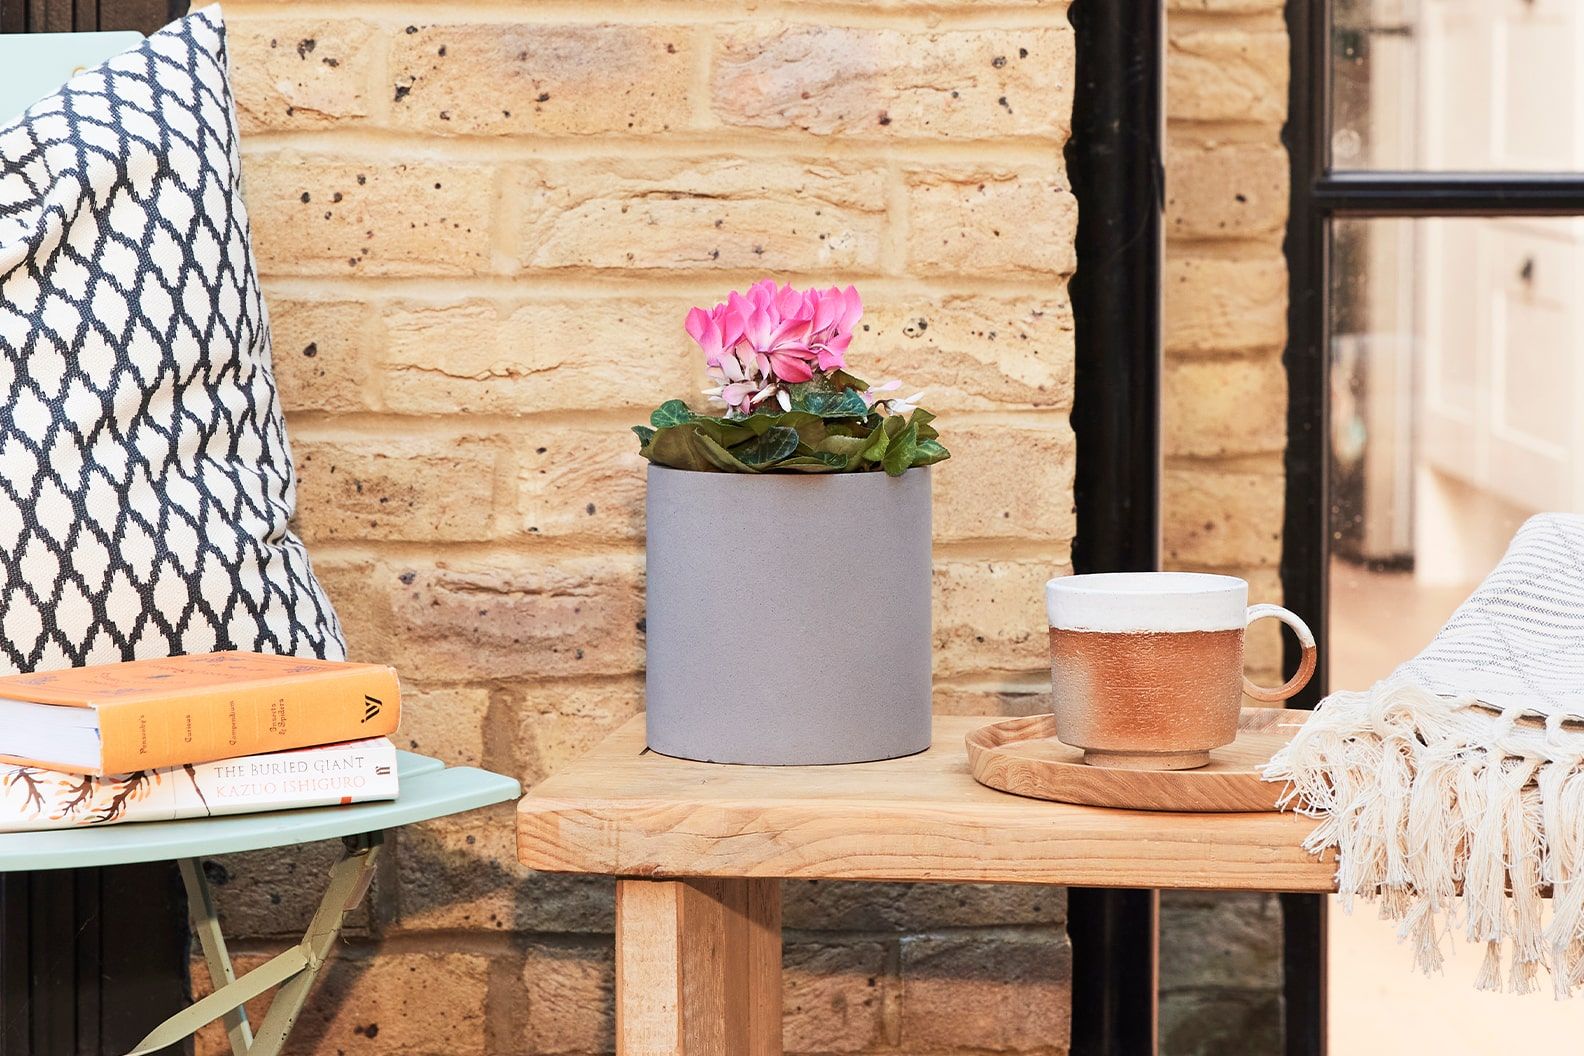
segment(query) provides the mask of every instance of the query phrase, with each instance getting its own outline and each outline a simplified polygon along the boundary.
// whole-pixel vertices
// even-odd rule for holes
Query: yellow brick
[[[926,406],[935,411],[1025,406],[1068,408],[1072,400],[1073,328],[1071,306],[1063,289],[1046,298],[1005,299],[971,295],[941,298],[889,299],[867,306],[849,355],[854,372],[869,380],[901,379],[911,392],[924,388]]]
[[[232,21],[227,33],[232,86],[243,132],[312,128],[357,121],[370,115],[368,92],[375,50],[373,27],[365,21],[344,18],[282,19],[243,18]]]
[[[699,387],[691,378],[691,362],[701,356],[682,328],[687,302],[625,297],[618,300],[533,304],[512,308],[480,300],[433,304],[401,302],[384,313],[388,340],[382,365],[382,385],[387,404],[406,413],[447,415],[460,413],[521,414],[546,411],[626,408],[633,411],[633,425],[647,421],[648,411],[664,400],[689,396]]]
[[[941,676],[979,672],[1023,672],[1031,674],[1048,671],[1048,628],[1043,597],[1045,581],[1071,571],[1064,552],[1047,560],[946,558],[935,561],[934,606],[935,674]]]
[[[1277,256],[1230,259],[1177,257],[1166,262],[1164,288],[1164,341],[1168,352],[1224,352],[1283,346],[1286,337],[1287,269],[1285,261]]]
[[[1278,126],[1286,117],[1288,86],[1288,41],[1283,31],[1195,30],[1170,33],[1166,67],[1168,116],[1173,119],[1260,122]]]
[[[390,592],[394,621],[389,649],[405,666],[435,680],[503,679],[632,673],[643,668],[643,591],[639,558],[618,556],[502,561],[443,562],[424,566],[412,565],[388,571],[379,585]]]
[[[509,803],[405,827],[400,835],[400,857],[394,870],[399,916],[386,923],[387,931],[428,932],[451,930],[496,933],[507,932],[606,933],[612,931],[614,882],[609,878],[534,873],[517,863],[513,804]]]
[[[1222,568],[1275,566],[1280,558],[1284,493],[1279,460],[1272,459],[1269,473],[1222,469],[1213,465],[1170,467],[1162,474],[1163,558],[1174,567],[1189,565]]]
[[[526,952],[521,980],[527,995],[527,1036],[520,1041],[526,1053],[605,1053],[615,1050],[614,1002],[615,969],[613,952],[608,941],[594,944],[564,945],[531,944]]]
[[[1064,140],[1070,130],[1073,35],[1067,27],[910,33],[895,30],[754,22],[733,28],[718,44],[712,81],[714,113],[727,124],[779,129],[792,128],[823,135],[974,139],[1001,136],[1044,136]]]
[[[1281,231],[1287,216],[1289,177],[1287,153],[1278,145],[1223,145],[1212,147],[1170,144],[1167,153],[1167,194],[1166,223],[1168,238],[1232,238],[1275,234]]]
[[[952,452],[952,458],[934,467],[934,535],[937,542],[959,539],[1039,539],[1059,544],[1070,540],[1075,532],[1072,491],[1075,456],[1073,433],[1066,420],[1016,425],[1003,424],[952,426],[949,420],[942,420],[942,440]]]
[[[906,177],[909,216],[908,255],[912,267],[923,272],[948,274],[1068,274],[1075,266],[1076,203],[1061,172],[1040,173],[1025,166],[1014,169],[971,169],[943,167],[911,171]]]
[[[295,441],[294,450],[299,476],[299,518],[305,540],[481,540],[490,535],[497,451],[492,443],[471,438],[426,438],[401,440]]]
[[[374,343],[370,338],[374,314],[364,301],[317,301],[273,295],[266,289],[272,335],[272,362],[282,404],[288,414],[295,411],[353,412],[370,408],[369,379]]]
[[[937,686],[934,691],[933,709],[936,715],[1022,716],[1051,711],[1050,682],[1047,674],[1042,673],[988,687],[949,684]]]
[[[783,947],[783,1033],[788,1052],[849,1053],[878,1051],[884,1045],[887,992],[891,987],[888,945],[874,941],[831,941],[789,942]]]
[[[648,269],[672,271],[699,269],[747,269],[756,274],[778,270],[806,271],[869,270],[878,265],[887,200],[881,171],[868,163],[724,159],[692,161],[611,160],[545,165],[524,172],[518,192],[523,221],[519,242],[521,264],[533,268]]]
[[[692,30],[679,26],[571,25],[473,23],[412,26],[396,33],[392,43],[392,120],[396,127],[436,133],[579,135],[594,133],[654,133],[687,126],[689,109],[688,88],[693,78]]]
[[[433,687],[411,684],[408,677],[421,677],[422,672],[410,669],[402,673],[402,713],[399,733],[392,738],[400,748],[441,759],[451,766],[481,766],[485,764],[487,723],[490,700],[488,690],[474,687]]]
[[[503,804],[402,828],[400,835],[399,858],[393,869],[399,912],[389,926],[394,930],[428,932],[449,930],[510,931],[516,929],[515,901],[527,894],[519,884],[530,873],[516,863],[512,805]]]
[[[494,174],[488,166],[457,163],[379,161],[347,162],[283,151],[252,153],[247,160],[246,192],[260,270],[269,275],[466,275],[488,270]]]
[[[395,663],[398,658],[391,646],[391,611],[389,593],[378,585],[381,577],[377,564],[369,560],[347,559],[327,560],[321,557],[313,562],[314,573],[334,606],[346,637],[349,659],[362,662]]]
[[[326,873],[344,855],[344,846],[338,838],[293,846],[291,855],[281,855],[279,847],[204,858],[202,864],[228,937],[301,939],[324,895]],[[344,919],[343,935],[362,936],[369,933],[370,901],[366,899]]]
[[[531,534],[641,540],[644,534],[645,475],[647,463],[638,453],[639,441],[628,429],[615,424],[592,428],[544,427],[530,430],[518,450],[516,483],[518,491],[517,530]]]
[[[1066,1053],[1070,1033],[1072,956],[1065,934],[1054,928],[1013,935],[920,935],[901,939],[901,1042],[906,1052],[981,1051],[1047,1053]]]
[[[505,698],[515,717],[515,752],[521,780],[530,786],[546,778],[590,750],[608,734],[643,710],[643,685],[641,677],[589,683],[562,683],[538,680],[506,691]]]
[[[1164,373],[1163,400],[1164,451],[1169,455],[1204,457],[1278,453],[1285,449],[1287,425],[1287,378],[1278,353],[1274,351],[1252,358],[1224,359],[1168,359]]]

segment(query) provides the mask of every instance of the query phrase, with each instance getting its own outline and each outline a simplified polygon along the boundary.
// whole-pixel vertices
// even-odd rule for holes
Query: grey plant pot
[[[650,466],[647,498],[647,731],[649,748],[664,754],[711,762],[787,765],[848,763],[898,757],[927,749],[931,734],[931,489],[928,469],[913,469],[896,479],[881,473],[814,475],[693,472]]]

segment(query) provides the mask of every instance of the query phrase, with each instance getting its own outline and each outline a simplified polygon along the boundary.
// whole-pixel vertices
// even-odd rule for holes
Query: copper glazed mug
[[[1235,740],[1243,692],[1262,702],[1281,702],[1305,686],[1316,667],[1316,645],[1311,631],[1299,617],[1279,605],[1248,605],[1248,582],[1232,576],[1176,572],[1084,574],[1053,579],[1046,586],[1055,721],[1058,739],[1085,752],[1084,761],[1092,765],[1139,770],[1183,770],[1207,765],[1210,752]],[[1243,674],[1245,628],[1264,616],[1278,619],[1294,631],[1303,647],[1301,667],[1289,682],[1272,690],[1255,685]]]

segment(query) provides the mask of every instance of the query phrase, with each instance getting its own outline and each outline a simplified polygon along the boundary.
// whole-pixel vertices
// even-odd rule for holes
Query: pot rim
[[[720,478],[724,481],[792,481],[813,483],[822,482],[833,483],[838,480],[877,478],[884,481],[899,481],[916,474],[921,473],[927,476],[931,466],[918,466],[909,468],[901,476],[893,477],[882,470],[855,472],[809,473],[781,472],[751,473],[687,470],[651,463],[647,463],[648,474],[683,476],[694,478]]]

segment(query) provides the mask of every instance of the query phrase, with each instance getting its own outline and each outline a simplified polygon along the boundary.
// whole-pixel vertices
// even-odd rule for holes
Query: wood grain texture
[[[782,1004],[779,881],[700,879],[688,881],[621,880],[617,887],[617,1031],[619,1056],[713,1056],[737,1052],[746,1056],[780,1056]]]
[[[1314,822],[1292,814],[1195,814],[1113,810],[1023,798],[980,786],[970,774],[963,739],[986,721],[981,717],[937,717],[930,750],[904,759],[840,766],[794,767],[723,766],[677,760],[646,752],[643,717],[638,715],[583,758],[535,788],[518,805],[518,853],[523,864],[542,871],[649,877],[776,877],[866,880],[1047,883],[1065,885],[1321,892],[1333,890],[1334,863],[1313,858],[1300,847]]]
[[[1310,713],[1270,708],[1244,708],[1239,716],[1237,740],[1211,752],[1209,765],[1195,769],[1160,771],[1114,769],[1084,764],[1084,751],[1056,740],[1056,718],[1049,714],[1008,719],[984,725],[968,734],[966,743],[971,773],[983,785],[1022,796],[1093,806],[1177,812],[1233,812],[1274,811],[1285,786],[1261,781],[1260,772],[1274,753],[1291,739]]]

